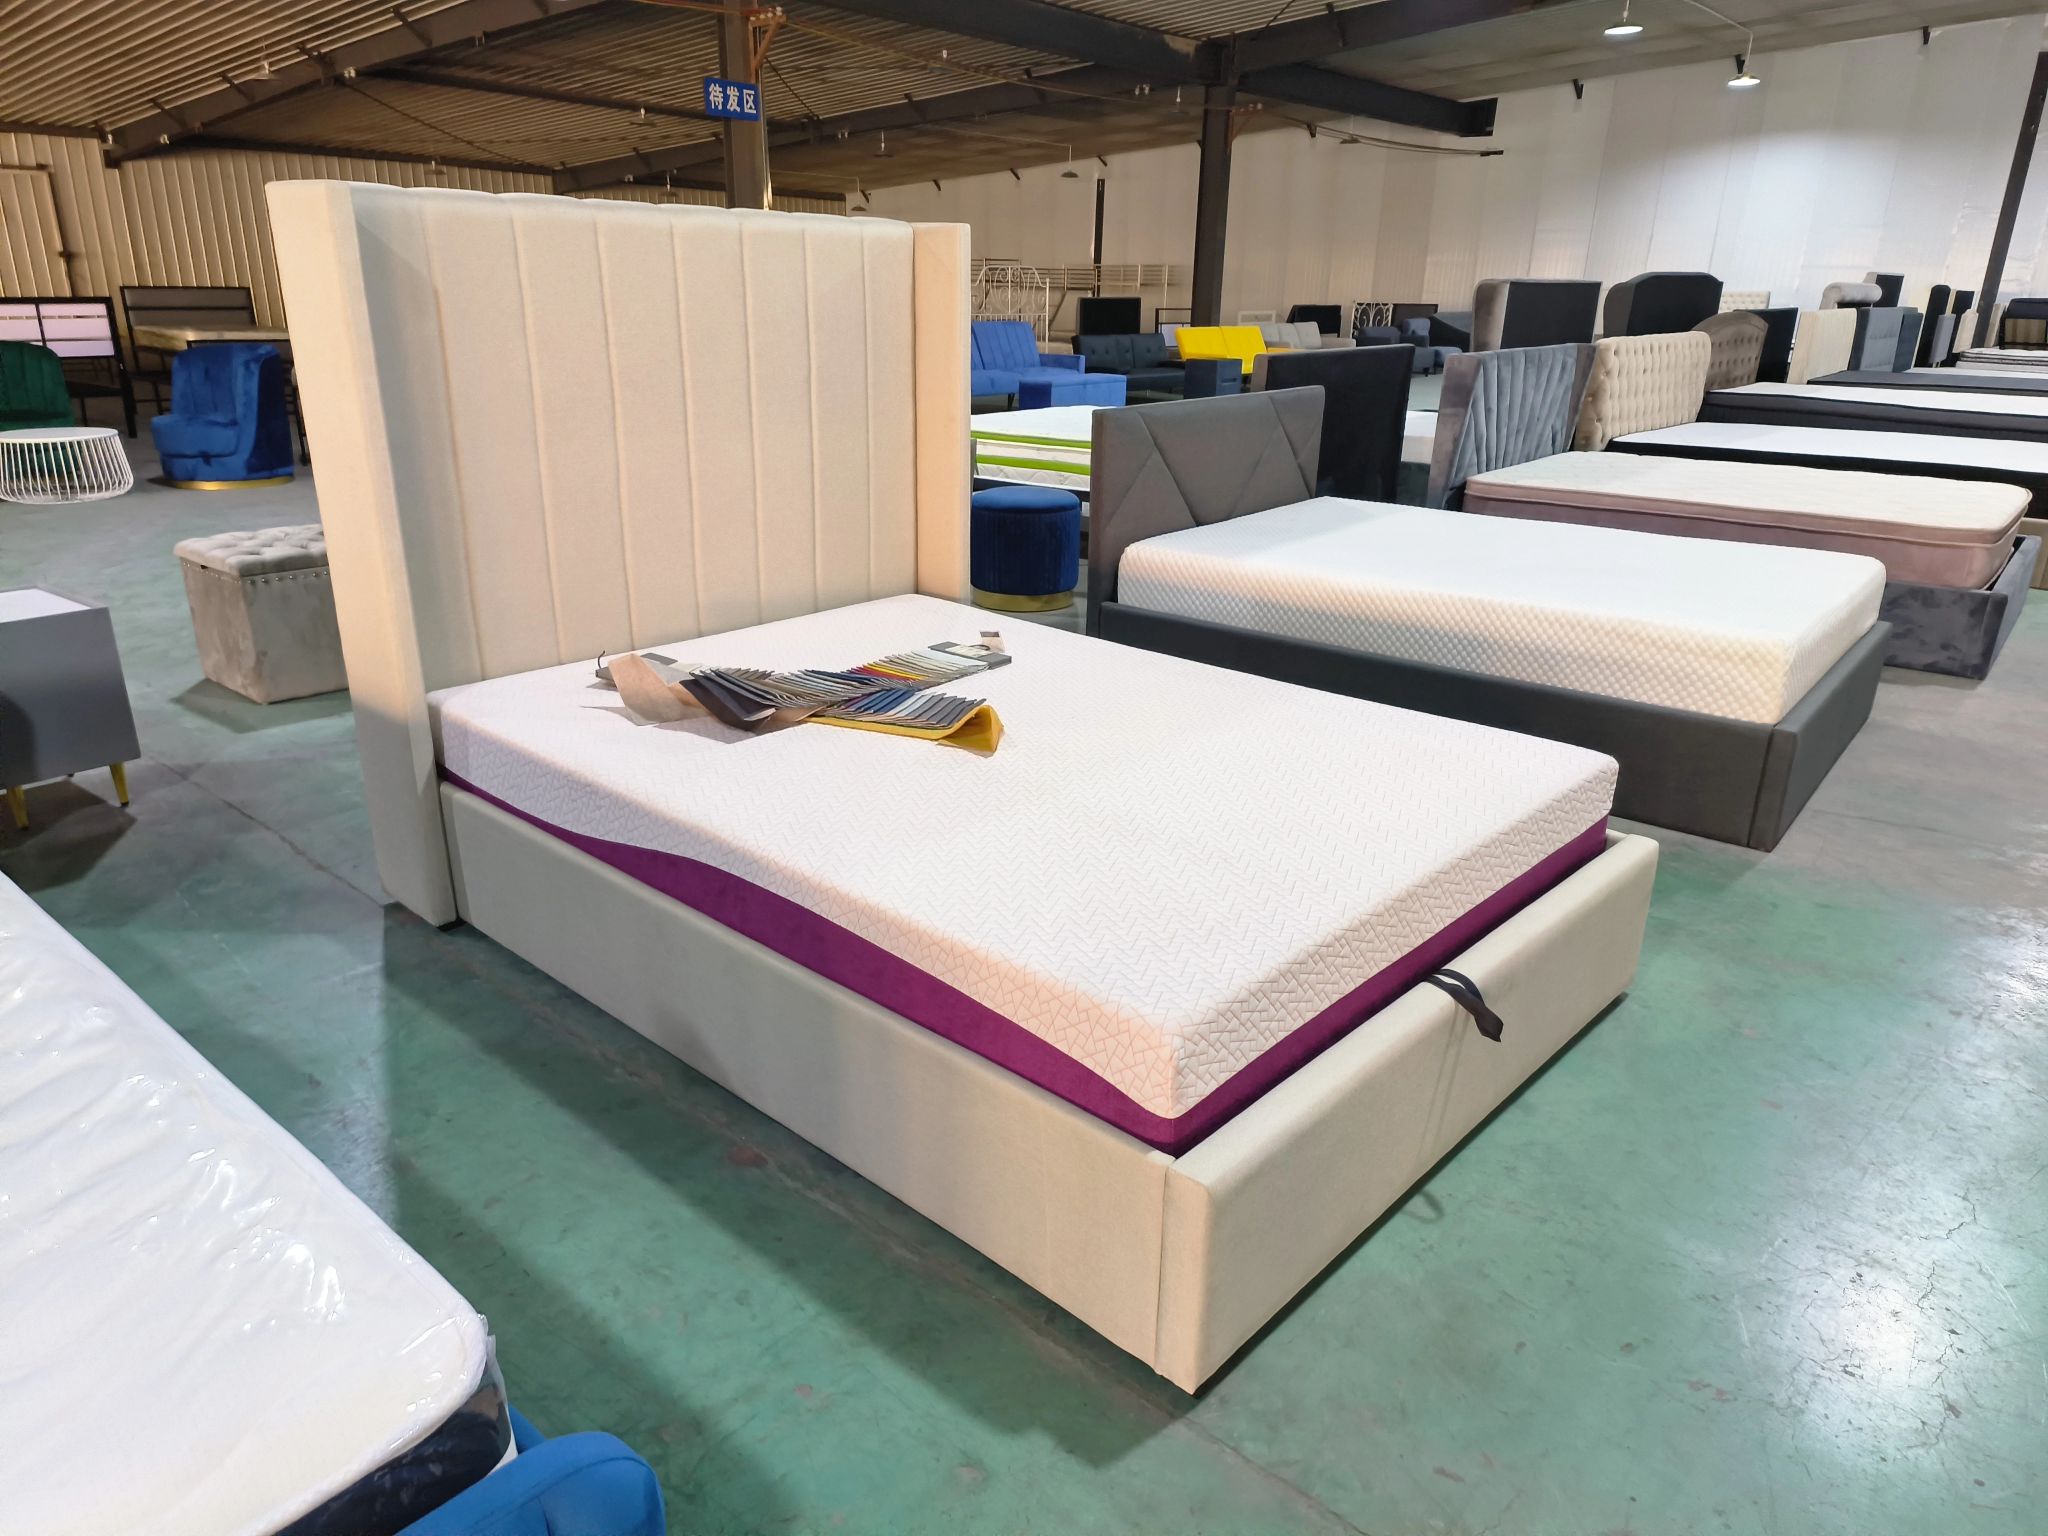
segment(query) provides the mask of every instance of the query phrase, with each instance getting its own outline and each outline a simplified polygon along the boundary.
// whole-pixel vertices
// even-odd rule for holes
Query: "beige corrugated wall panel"
[[[62,295],[69,291],[69,279],[63,260],[49,172],[34,169],[0,168],[0,292]]]
[[[312,154],[222,150],[160,156],[126,163],[117,175],[133,258],[131,283],[248,285],[260,322],[282,325],[284,318],[263,192],[269,181],[335,179],[413,186],[432,185],[493,192],[548,192],[547,180],[537,175]]]
[[[121,285],[154,283],[248,285],[263,323],[284,322],[263,187],[277,180],[337,179],[411,186],[430,185],[496,192],[547,192],[550,183],[536,175],[343,156],[277,151],[203,150],[156,156],[107,170],[95,140],[0,132],[0,165],[50,167],[49,187],[64,248],[72,253],[70,283],[36,224],[15,208],[34,209],[44,177],[0,171],[0,295],[67,293],[116,297]],[[621,187],[591,195],[639,201],[723,205],[723,195],[715,191]],[[841,199],[779,195],[776,206],[786,211],[843,214]]]
[[[0,133],[0,164],[23,166],[46,165],[52,170],[47,185],[55,203],[57,226],[65,249],[73,253],[68,284],[60,279],[52,287],[41,268],[29,269],[0,255],[0,294],[108,294],[130,269],[128,239],[112,174],[104,169],[96,143],[88,139],[17,133]],[[33,178],[0,172],[6,181],[27,183]],[[0,234],[0,245],[13,245],[12,230]],[[42,192],[26,185],[16,189],[16,196],[32,191],[40,198]]]

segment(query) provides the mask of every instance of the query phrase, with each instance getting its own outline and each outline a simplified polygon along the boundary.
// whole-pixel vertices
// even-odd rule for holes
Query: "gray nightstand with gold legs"
[[[0,592],[0,783],[16,830],[30,825],[24,787],[105,766],[111,774],[116,799],[128,804],[125,764],[141,755],[108,610],[33,587]]]

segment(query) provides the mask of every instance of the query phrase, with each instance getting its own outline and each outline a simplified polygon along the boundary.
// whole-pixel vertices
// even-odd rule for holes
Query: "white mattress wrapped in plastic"
[[[483,1319],[384,1223],[10,882],[0,879],[0,1456],[0,1532],[13,1536],[261,1536],[293,1522],[426,1437],[471,1397],[486,1374],[489,1348]]]

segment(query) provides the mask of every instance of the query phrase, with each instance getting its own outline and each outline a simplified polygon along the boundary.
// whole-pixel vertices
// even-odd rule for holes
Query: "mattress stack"
[[[1988,371],[2048,374],[2048,350],[2038,349],[1985,347],[1964,349],[1958,356],[1958,367]]]

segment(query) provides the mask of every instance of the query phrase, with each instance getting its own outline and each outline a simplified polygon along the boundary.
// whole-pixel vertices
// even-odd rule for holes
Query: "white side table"
[[[133,473],[115,429],[98,427],[55,427],[0,431],[0,500],[41,504],[66,503],[105,499],[121,495],[133,486]]]

